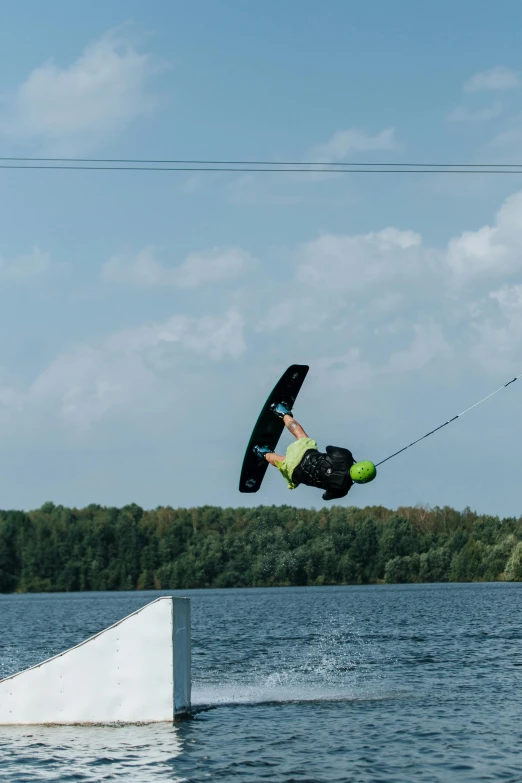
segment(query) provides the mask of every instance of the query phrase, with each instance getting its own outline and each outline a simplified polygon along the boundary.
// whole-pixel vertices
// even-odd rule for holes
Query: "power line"
[[[129,159],[62,158],[58,157],[0,157],[0,161],[15,162],[82,163],[157,164],[211,166],[217,165],[222,166],[248,166],[252,165],[267,166],[321,166],[344,167],[352,166],[357,167],[377,167],[392,168],[401,166],[408,168],[461,168],[472,169],[493,168],[502,169],[517,168],[522,169],[522,163],[408,163],[337,162],[321,161],[286,161],[234,160],[150,159],[143,158]]]
[[[208,172],[281,173],[324,173],[347,174],[414,174],[418,173],[433,174],[499,175],[506,174],[513,175],[522,174],[522,167],[515,169],[490,168],[486,169],[454,168],[441,169],[419,168],[396,169],[388,168],[383,169],[377,168],[283,168],[279,167],[261,168],[255,168],[243,166],[230,167],[220,166],[134,166],[124,165],[118,166],[66,165],[0,164],[0,169],[9,170],[59,170],[90,171],[153,171]]]
[[[469,407],[437,427],[411,443],[377,463],[376,462],[376,467],[384,463],[433,434],[454,421],[482,403],[519,379],[522,375],[522,373],[508,382]]]

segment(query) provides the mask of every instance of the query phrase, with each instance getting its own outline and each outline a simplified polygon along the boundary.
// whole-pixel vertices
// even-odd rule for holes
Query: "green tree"
[[[515,546],[506,564],[504,573],[506,581],[522,581],[522,542],[518,542]]]

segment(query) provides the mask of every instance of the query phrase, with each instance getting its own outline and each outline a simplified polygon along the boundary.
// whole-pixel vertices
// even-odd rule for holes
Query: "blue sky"
[[[359,459],[380,460],[522,371],[522,176],[249,174],[237,173],[1,171],[0,179],[0,506],[29,509],[49,500],[66,505],[138,503],[148,508],[160,505],[323,504],[317,491],[303,487],[291,493],[274,470],[256,496],[240,496],[236,486],[244,449],[259,409],[277,377],[291,362],[309,363],[311,371],[294,413],[319,445],[347,445]],[[7,0],[0,11],[0,156],[404,162],[518,162],[522,160],[522,66],[518,36],[522,15],[519,3],[503,2],[501,14],[490,2],[264,2],[110,2],[88,6],[55,1],[17,3]],[[520,415],[522,392],[516,384],[453,425],[385,465],[373,485],[353,488],[344,505],[447,505],[519,517]]]

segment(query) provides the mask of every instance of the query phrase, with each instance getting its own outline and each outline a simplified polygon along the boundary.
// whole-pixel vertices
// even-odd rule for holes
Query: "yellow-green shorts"
[[[313,449],[317,450],[317,442],[307,437],[301,438],[293,442],[288,446],[284,460],[275,464],[287,481],[289,489],[295,489],[296,485],[292,481],[292,476],[295,469],[300,463],[306,451]]]

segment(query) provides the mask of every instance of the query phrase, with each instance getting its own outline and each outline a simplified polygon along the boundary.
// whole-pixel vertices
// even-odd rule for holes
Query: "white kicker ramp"
[[[0,724],[94,724],[172,721],[175,715],[188,713],[190,709],[191,687],[190,604],[188,598],[161,597],[76,646],[35,666],[0,681]]]

